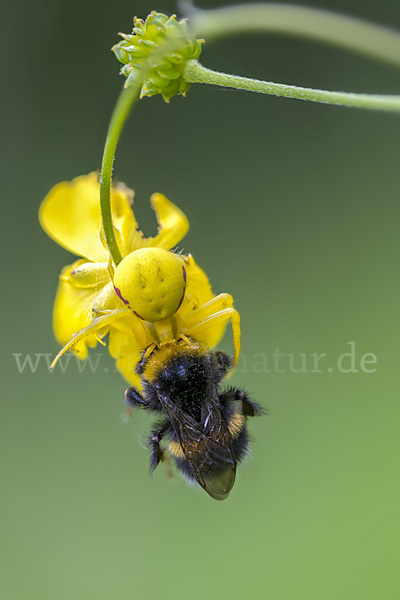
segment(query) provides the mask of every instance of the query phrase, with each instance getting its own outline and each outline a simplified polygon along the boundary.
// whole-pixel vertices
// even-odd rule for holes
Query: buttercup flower
[[[113,265],[103,234],[99,202],[99,185],[96,172],[57,185],[48,193],[41,206],[39,216],[42,227],[50,237],[66,249],[82,258],[62,269],[54,307],[53,326],[57,341],[64,346],[59,355],[70,349],[81,359],[86,359],[89,347],[95,347],[109,333],[108,348],[122,374],[132,384],[140,387],[140,380],[134,370],[144,349],[190,336],[212,348],[221,340],[228,318],[232,321],[237,361],[240,344],[239,316],[232,306],[232,298],[226,294],[214,296],[206,275],[196,264],[192,256],[179,255],[169,250],[176,246],[188,231],[189,224],[184,214],[162,194],[152,194],[151,201],[159,226],[157,236],[146,238],[139,229],[132,210],[133,192],[122,185],[113,187],[111,193],[111,208],[116,237],[123,259],[118,266]]]

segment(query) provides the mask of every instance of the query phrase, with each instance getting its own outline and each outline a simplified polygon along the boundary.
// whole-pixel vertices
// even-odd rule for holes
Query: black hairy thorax
[[[205,355],[200,357],[187,354],[173,358],[168,364],[158,375],[155,382],[159,393],[168,396],[183,412],[191,415],[196,421],[200,422],[202,418],[202,407],[207,398],[210,386],[215,386],[214,381],[210,381],[210,372],[209,357]]]

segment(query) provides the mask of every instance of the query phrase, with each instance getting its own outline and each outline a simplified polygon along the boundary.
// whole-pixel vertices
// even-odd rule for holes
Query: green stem
[[[107,245],[111,256],[117,266],[122,260],[122,256],[116,240],[112,219],[110,199],[112,172],[116,148],[123,126],[129,114],[133,104],[138,98],[140,94],[142,84],[153,63],[156,63],[165,56],[179,48],[182,40],[178,39],[168,39],[164,41],[150,53],[146,64],[142,66],[136,85],[132,85],[122,90],[119,97],[111,118],[103,153],[100,176],[100,200],[102,221]]]
[[[238,5],[211,10],[201,10],[193,7],[190,1],[181,0],[180,5],[182,11],[187,13],[190,18],[190,25],[193,32],[204,37],[208,41],[227,35],[238,35],[246,32],[269,32],[300,36],[345,47],[353,51],[400,66],[400,33],[392,29],[370,23],[356,18],[318,9],[287,4],[269,3]]]
[[[122,90],[112,115],[104,148],[101,167],[100,178],[100,200],[102,221],[107,245],[115,265],[117,265],[121,262],[122,258],[116,239],[112,221],[110,198],[112,171],[116,148],[124,123],[130,112],[132,105],[139,96],[140,88],[133,86]]]
[[[184,78],[191,83],[203,83],[210,84],[266,94],[317,102],[377,110],[400,111],[400,96],[359,94],[342,92],[328,91],[263,81],[216,72],[206,68],[195,60],[190,60],[184,70]]]

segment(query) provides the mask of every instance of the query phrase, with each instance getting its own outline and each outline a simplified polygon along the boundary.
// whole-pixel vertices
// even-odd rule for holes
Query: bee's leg
[[[260,405],[252,401],[244,391],[238,388],[230,388],[219,394],[222,410],[222,414],[225,420],[230,437],[231,447],[235,458],[238,463],[242,461],[248,453],[250,445],[250,437],[248,433],[246,421],[247,417],[260,415],[265,412]]]
[[[221,351],[214,351],[214,355],[217,360],[218,368],[217,372],[215,373],[218,382],[225,377],[227,373],[231,370],[233,362],[232,358],[227,354]]]
[[[125,401],[128,406],[129,413],[133,408],[137,407],[141,407],[145,409],[149,406],[145,399],[143,397],[138,391],[135,387],[131,387],[126,390],[125,395]]]
[[[259,404],[253,401],[245,391],[238,388],[231,388],[220,395],[221,402],[224,404],[229,404],[233,402],[241,402],[242,414],[246,417],[252,417],[267,414],[265,409]]]
[[[164,451],[161,460],[165,466],[167,478],[172,479],[173,477],[173,472],[171,463],[171,459],[166,451]]]
[[[158,424],[152,431],[148,442],[149,444],[151,454],[150,455],[150,473],[152,473],[158,465],[160,461],[165,461],[167,457],[165,448],[160,446],[160,443],[165,434],[171,429],[171,425],[168,419]]]
[[[258,403],[253,401],[244,390],[237,389],[235,395],[237,400],[241,400],[242,404],[242,409],[243,415],[252,417],[256,416],[260,416],[266,414],[266,410]]]
[[[156,343],[153,342],[144,350],[140,359],[136,366],[135,370],[137,375],[142,376],[145,370],[145,367],[147,360],[150,356],[157,346]]]

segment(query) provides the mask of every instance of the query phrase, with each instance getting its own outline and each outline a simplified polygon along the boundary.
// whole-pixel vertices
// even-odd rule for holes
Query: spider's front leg
[[[230,319],[233,333],[234,357],[233,369],[237,365],[241,344],[240,315],[233,307],[233,298],[228,294],[222,293],[195,310],[183,319],[182,329],[184,334],[195,337],[200,333],[224,322]]]
[[[115,327],[119,320],[127,315],[127,309],[116,309],[114,310],[110,310],[101,316],[93,319],[90,324],[72,336],[71,340],[67,343],[57,355],[50,366],[50,370],[52,370],[59,359],[67,350],[72,349],[77,342],[86,338],[91,335],[102,334],[99,339],[107,333],[111,325]]]

